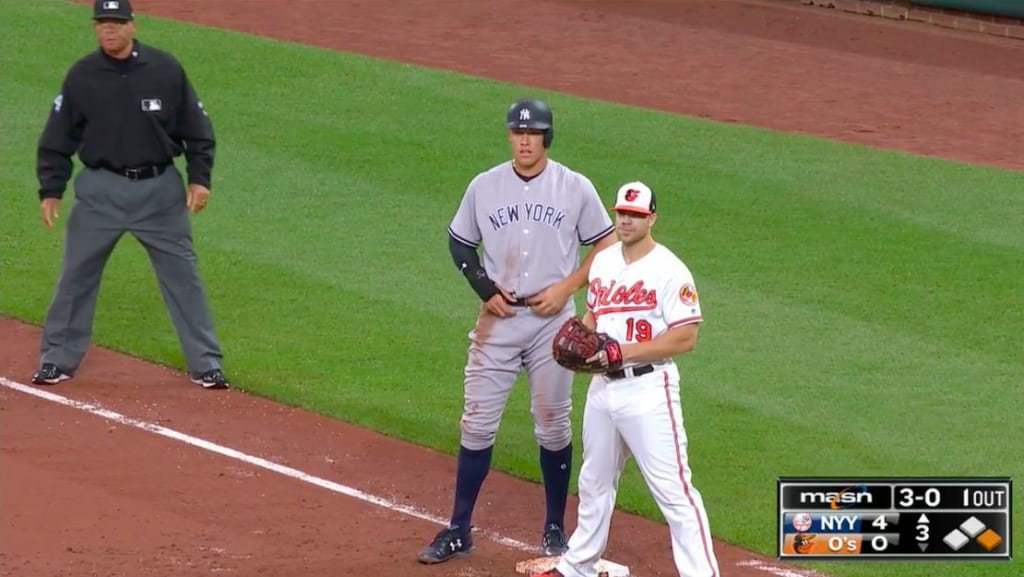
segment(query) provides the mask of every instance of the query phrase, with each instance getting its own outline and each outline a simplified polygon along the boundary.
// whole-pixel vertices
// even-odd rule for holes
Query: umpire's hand
[[[193,213],[197,213],[203,210],[205,207],[210,195],[210,190],[206,187],[199,184],[189,184],[187,191],[187,208]]]
[[[41,202],[41,211],[42,219],[48,228],[52,229],[60,215],[59,211],[61,202],[61,198],[44,198]]]

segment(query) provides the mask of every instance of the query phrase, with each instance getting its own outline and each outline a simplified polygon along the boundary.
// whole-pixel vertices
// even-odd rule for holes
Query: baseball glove
[[[560,365],[576,372],[591,373],[602,373],[619,369],[622,364],[622,357],[620,345],[617,341],[604,333],[598,333],[590,329],[577,317],[572,317],[561,326],[556,335],[553,342],[553,354],[556,361]],[[602,351],[606,353],[608,361],[607,365],[603,365],[598,359],[587,361]]]

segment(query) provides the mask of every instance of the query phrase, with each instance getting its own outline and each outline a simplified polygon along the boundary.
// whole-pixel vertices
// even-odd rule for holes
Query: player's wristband
[[[449,249],[454,262],[466,278],[470,285],[480,298],[485,302],[500,292],[499,291],[482,266],[476,249],[459,241],[450,235],[449,240]]]
[[[463,271],[470,285],[482,300],[486,302],[499,292],[494,282],[489,277],[483,268],[476,268],[473,272],[467,269]]]

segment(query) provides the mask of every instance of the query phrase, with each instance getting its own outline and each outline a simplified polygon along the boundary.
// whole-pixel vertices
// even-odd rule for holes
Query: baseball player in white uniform
[[[693,485],[687,457],[687,439],[683,424],[679,387],[680,375],[672,357],[694,350],[702,315],[692,272],[674,253],[654,240],[650,232],[657,219],[655,193],[642,182],[630,182],[619,188],[614,209],[618,242],[595,256],[591,266],[584,324],[617,340],[621,345],[622,369],[594,376],[590,384],[583,419],[583,461],[579,477],[578,525],[568,541],[568,550],[547,577],[597,577],[595,565],[606,548],[620,475],[627,458],[632,454],[669,527],[675,564],[680,577],[716,577],[720,575],[702,497]],[[593,358],[607,365],[604,351]]]

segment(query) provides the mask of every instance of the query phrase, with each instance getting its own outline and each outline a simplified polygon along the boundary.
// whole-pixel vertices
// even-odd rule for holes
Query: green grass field
[[[619,106],[400,64],[142,17],[139,38],[174,52],[182,60],[213,119],[218,138],[213,201],[195,221],[196,244],[231,375],[237,387],[451,453],[457,448],[463,362],[478,302],[447,256],[446,227],[471,176],[508,157],[501,124],[506,104],[529,92],[550,100],[559,124],[552,156],[591,176],[607,203],[620,183],[641,178],[659,191],[661,216],[655,235],[687,261],[697,278],[706,318],[697,352],[682,359],[685,413],[696,485],[704,492],[716,537],[773,556],[776,477],[802,475],[1024,475],[1024,417],[1021,388],[1024,315],[1024,175]],[[62,237],[39,223],[34,170],[36,141],[68,65],[93,47],[88,8],[53,0],[0,0],[0,103],[0,224],[0,313],[40,324],[58,274]],[[144,253],[128,236],[108,265],[95,324],[96,343],[181,369],[184,361]],[[951,577],[1020,575],[1007,563],[857,563],[807,564],[835,576]],[[517,387],[502,427],[494,466],[528,479],[539,480],[525,387]],[[660,517],[632,465],[619,500],[622,509]],[[582,408],[586,381],[579,379],[575,403]]]

